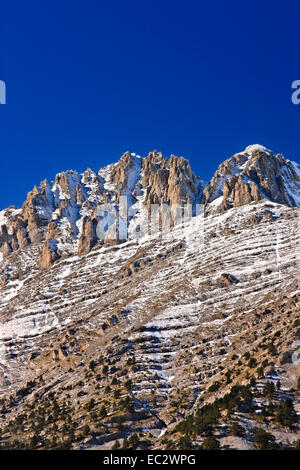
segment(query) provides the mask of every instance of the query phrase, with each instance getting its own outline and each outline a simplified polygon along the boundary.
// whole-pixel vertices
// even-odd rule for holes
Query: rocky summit
[[[127,152],[119,160],[95,172],[88,168],[83,174],[70,170],[57,174],[53,182],[43,181],[29,193],[21,208],[11,206],[0,213],[0,448],[9,449],[269,449],[300,447],[300,322],[299,255],[300,165],[259,145],[252,145],[222,162],[208,184],[193,173],[188,160],[172,155],[168,159],[156,150],[143,157]]]

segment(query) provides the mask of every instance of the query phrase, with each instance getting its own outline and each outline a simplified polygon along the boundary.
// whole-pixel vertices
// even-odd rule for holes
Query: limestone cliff
[[[134,208],[135,215],[129,216],[129,223],[134,224],[142,210],[150,212],[152,204],[175,206],[194,205],[201,202],[206,206],[206,212],[212,211],[221,213],[233,207],[239,207],[261,199],[265,199],[292,207],[300,206],[300,176],[299,165],[287,160],[281,155],[275,155],[269,150],[259,145],[253,145],[223,162],[205,188],[203,181],[193,173],[188,160],[172,155],[168,159],[155,150],[143,158],[126,151],[118,162],[99,169],[97,173],[88,168],[82,175],[72,170],[59,173],[51,183],[45,180],[31,191],[20,209],[12,207],[0,212],[0,249],[5,259],[18,250],[23,250],[30,245],[36,245],[41,251],[39,267],[47,268],[60,258],[77,253],[81,256],[90,252],[99,240],[96,231],[99,205],[110,204],[117,214],[121,196],[127,198],[127,210]],[[126,227],[119,227],[113,216],[105,228],[104,238],[100,242],[106,246],[115,244],[125,238]]]
[[[244,152],[237,154],[226,160],[221,164],[211,180],[204,189],[203,193],[202,202],[206,205],[218,199],[217,208],[218,212],[223,212],[232,207],[236,207],[248,204],[254,201],[258,201],[264,198],[291,207],[300,206],[300,176],[299,165],[290,161],[285,159],[281,154],[274,155],[273,152],[260,145],[253,145],[246,148]]]

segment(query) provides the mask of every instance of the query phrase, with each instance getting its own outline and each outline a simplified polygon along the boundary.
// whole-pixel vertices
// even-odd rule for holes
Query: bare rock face
[[[4,223],[0,224],[0,250],[2,246],[2,253],[4,259],[13,251],[19,249],[20,245],[25,246],[27,242],[22,233],[24,226],[23,222],[20,216],[20,209],[18,209],[13,206],[1,212],[3,213],[1,219]]]
[[[57,348],[59,349],[55,349],[51,351],[51,356],[52,360],[57,361],[61,361],[65,359],[68,355],[68,354],[65,348],[61,347]]]
[[[83,255],[89,253],[93,247],[94,247],[97,242],[96,228],[97,222],[95,216],[91,216],[93,217],[85,217],[82,222],[82,227],[80,237],[79,239],[78,252],[79,255]]]
[[[46,179],[41,183],[40,188],[34,187],[32,191],[28,193],[27,198],[22,207],[22,219],[27,229],[29,241],[35,244],[43,241],[45,229],[51,217],[51,212],[53,209],[50,196],[52,196],[49,184]]]
[[[10,243],[6,242],[4,242],[2,250],[3,259],[5,259],[9,256],[12,251],[13,251],[11,246]]]
[[[39,261],[39,267],[44,270],[49,269],[54,263],[56,261],[61,257],[61,255],[58,249],[57,242],[55,239],[47,239],[43,246],[41,255]]]
[[[98,242],[96,227],[99,220],[98,207],[109,203],[117,213],[121,197],[126,197],[128,211],[133,207],[138,219],[144,210],[150,214],[152,204],[159,205],[159,224],[164,216],[164,205],[168,205],[170,209],[188,204],[195,208],[196,203],[203,202],[208,212],[212,211],[221,213],[233,207],[238,207],[265,199],[292,207],[300,206],[300,171],[298,165],[258,145],[246,147],[244,152],[235,155],[222,163],[207,186],[192,171],[188,160],[172,155],[167,159],[159,152],[155,150],[143,158],[126,151],[118,162],[99,169],[97,173],[88,168],[84,173],[80,174],[72,170],[59,173],[52,182],[43,181],[31,191],[20,209],[12,206],[4,211],[0,211],[0,249],[5,259],[18,250],[25,250],[32,245],[43,248],[39,267],[47,268],[61,256],[68,256],[77,253],[81,255],[87,254]],[[101,241],[106,247],[121,242],[134,216],[130,215],[127,227],[119,227],[115,217],[110,218],[105,228]],[[171,210],[171,227],[174,222]],[[140,231],[138,221],[135,226]]]
[[[17,232],[16,234],[18,243],[18,246],[22,249],[23,249],[30,244],[29,243],[27,236],[27,233],[25,227],[20,227]]]
[[[253,201],[258,201],[263,198],[258,188],[255,183],[243,181],[241,175],[239,175],[236,182],[233,186],[231,190],[232,200],[234,207],[238,207],[243,205],[248,204]],[[226,196],[226,192],[223,191],[224,197]],[[229,197],[230,191],[228,195]]]
[[[175,204],[182,206],[185,204],[192,204],[196,203],[201,191],[201,179],[195,176],[191,170],[189,162],[184,158],[171,155],[170,159],[164,158],[160,152],[153,151],[143,160],[143,173],[142,186],[146,191],[146,197],[145,204],[150,211],[151,204],[159,204],[168,203],[171,207]]]
[[[133,157],[130,152],[125,152],[117,164],[113,169],[111,173],[110,180],[115,187],[114,202],[118,204],[121,196],[133,192],[136,183],[140,175],[139,172],[135,171],[136,169],[140,170],[141,165],[141,161],[137,161],[134,155]]]
[[[7,240],[10,244],[13,252],[20,248],[22,249],[28,246],[29,242],[26,229],[25,224],[21,217],[16,217],[18,218],[13,218],[10,222],[10,237],[6,231]]]
[[[280,154],[275,155],[269,150],[259,145],[254,145],[246,148],[244,152],[235,155],[221,164],[211,180],[205,188],[203,192],[202,201],[206,205],[219,198],[218,212],[224,212],[232,207],[236,207],[248,204],[254,201],[258,201],[264,198],[275,202],[293,207],[299,205],[299,201],[300,179],[299,165],[287,160]]]
[[[227,273],[223,273],[217,280],[217,284],[221,287],[230,287],[230,286],[238,283],[238,279],[234,276],[230,274]]]
[[[2,248],[2,253],[3,259],[7,258],[7,256],[11,253],[12,249],[10,244],[9,241],[9,237],[7,229],[7,227],[5,224],[1,226],[0,233],[0,245]]]

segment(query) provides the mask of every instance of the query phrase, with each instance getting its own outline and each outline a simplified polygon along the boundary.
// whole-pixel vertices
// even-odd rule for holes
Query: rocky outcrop
[[[219,287],[230,287],[230,286],[238,283],[238,279],[234,276],[230,274],[226,273],[224,273],[217,279],[217,283]]]
[[[253,201],[258,201],[263,198],[256,184],[251,181],[247,182],[243,180],[241,174],[232,177],[224,183],[223,192],[223,208],[226,209],[230,207],[230,205],[228,202],[230,198],[232,203],[233,207],[238,207],[243,205],[248,204]]]
[[[56,261],[61,257],[61,254],[58,248],[57,240],[49,238],[45,243],[44,243],[39,261],[39,267],[42,269],[47,269],[51,267],[54,263]]]
[[[132,197],[135,189],[135,186],[140,176],[141,159],[137,159],[137,157],[129,152],[125,152],[112,171],[110,177],[110,181],[115,187],[113,198],[114,202],[118,205],[121,195],[127,195]]]
[[[143,158],[126,151],[117,163],[102,168],[96,173],[88,168],[82,175],[72,170],[59,173],[52,182],[44,180],[29,193],[21,209],[12,207],[0,212],[0,248],[3,258],[8,258],[12,252],[25,249],[30,245],[43,246],[40,267],[47,268],[62,255],[67,256],[77,253],[81,255],[87,254],[97,243],[99,239],[96,228],[101,217],[98,212],[99,206],[107,204],[118,214],[121,197],[127,197],[127,210],[133,209],[134,215],[130,214],[128,220],[121,222],[114,216],[108,218],[103,227],[104,234],[99,238],[106,247],[122,242],[126,238],[128,229],[130,233],[149,233],[150,224],[157,226],[157,221],[151,221],[148,227],[142,227],[136,219],[143,222],[143,211],[150,213],[152,204],[158,205],[158,226],[162,225],[166,204],[171,210],[168,216],[171,228],[175,221],[173,207],[182,207],[187,204],[192,205],[195,214],[195,205],[201,201],[206,207],[206,215],[213,211],[221,213],[233,207],[239,207],[264,198],[292,207],[300,205],[300,173],[298,165],[258,145],[246,147],[244,152],[235,155],[222,163],[206,187],[202,180],[193,173],[188,160],[172,155],[167,159],[159,152],[155,150]],[[53,242],[47,240],[55,240],[60,249],[52,249]]]
[[[68,352],[67,352],[66,348],[62,347],[60,347],[57,349],[52,350],[51,354],[52,360],[57,361],[61,360],[60,361],[64,360],[68,356]]]
[[[78,251],[79,256],[80,255],[88,254],[98,241],[96,232],[97,220],[95,214],[90,217],[84,217],[82,222],[82,226],[79,240]]]
[[[3,259],[5,259],[9,256],[12,251],[13,251],[11,246],[10,243],[6,242],[4,242],[2,249],[2,253]]]
[[[217,212],[224,212],[232,207],[236,207],[248,204],[254,201],[258,201],[265,198],[275,202],[293,207],[299,205],[300,179],[299,165],[285,159],[281,154],[275,155],[264,147],[259,145],[254,145],[246,148],[245,151],[230,158],[221,164],[211,180],[203,191],[202,202],[206,205],[220,198],[220,201],[217,207]]]
[[[171,206],[175,205],[194,204],[198,201],[202,187],[202,182],[200,178],[196,177],[191,170],[189,162],[184,158],[171,155],[170,159],[164,158],[161,153],[153,150],[143,161],[143,171],[142,186],[146,192],[145,204],[150,212],[151,204],[161,204],[165,203]]]

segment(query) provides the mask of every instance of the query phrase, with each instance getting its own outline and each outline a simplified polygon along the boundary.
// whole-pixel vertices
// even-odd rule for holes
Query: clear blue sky
[[[190,159],[194,172],[208,180],[220,162],[251,144],[259,143],[299,162],[300,107],[291,103],[291,83],[300,78],[300,7],[299,2],[250,1],[148,1],[54,0],[50,2],[1,0],[0,61],[0,78],[7,84],[7,105],[0,105],[1,169],[0,209],[12,204],[20,205],[31,188],[45,178],[52,179],[57,172],[68,169],[94,169],[119,159],[124,151],[129,150],[144,156],[154,148],[166,154],[182,155]]]

